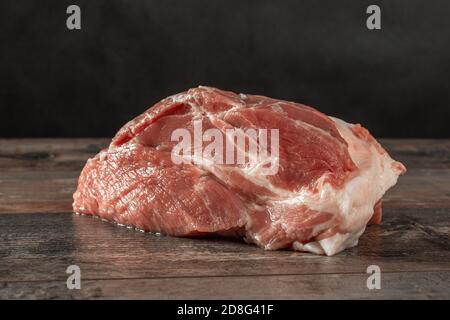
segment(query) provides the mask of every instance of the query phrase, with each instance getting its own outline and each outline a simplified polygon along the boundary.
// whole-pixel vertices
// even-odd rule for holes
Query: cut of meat
[[[396,183],[398,176],[405,172],[405,167],[391,158],[366,129],[323,114],[305,105],[253,95],[236,94],[209,87],[199,87],[164,99],[125,125],[114,137],[109,147],[88,161],[80,176],[72,207],[75,212],[95,215],[120,224],[133,226],[142,230],[176,236],[202,236],[211,235],[239,237],[270,250],[285,248],[321,254],[332,255],[348,247],[356,245],[367,224],[381,222],[381,200],[385,192]],[[258,151],[265,147],[259,130],[270,130],[270,138],[277,137],[276,154],[273,146],[267,146],[266,160],[275,161],[277,170],[265,175],[266,163],[258,156],[258,160],[232,163],[215,161],[220,150],[226,155],[229,145],[233,147],[232,159],[237,159],[237,153],[242,152],[246,160],[252,159],[251,147],[239,145],[238,138],[228,139],[230,129],[243,133],[245,142],[255,142]],[[222,132],[224,138],[209,158],[201,157],[212,141],[216,143],[219,137],[194,143],[187,156],[183,153],[181,161],[175,161],[174,151],[180,142],[172,137],[180,128],[195,138],[198,124],[204,137],[209,132]],[[258,136],[251,136],[250,132],[257,132]]]

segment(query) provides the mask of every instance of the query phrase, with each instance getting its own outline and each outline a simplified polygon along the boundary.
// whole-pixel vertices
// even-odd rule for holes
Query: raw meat
[[[164,99],[125,125],[112,140],[110,146],[88,161],[81,174],[74,197],[73,208],[75,212],[94,215],[124,225],[129,225],[143,230],[177,236],[201,236],[212,235],[238,237],[269,250],[288,248],[320,254],[332,255],[346,248],[356,245],[367,224],[381,222],[381,200],[385,192],[396,183],[398,176],[405,172],[405,167],[391,158],[366,129],[323,114],[305,105],[254,95],[237,94],[208,87],[198,87]],[[191,158],[175,164],[172,151],[179,141],[172,141],[172,135],[176,129],[183,128],[195,136],[195,121],[201,123],[203,132],[215,128],[225,133],[226,129],[237,128],[242,131],[249,129],[278,129],[277,173],[263,174],[264,165],[257,163],[223,164],[196,157],[193,149]],[[209,143],[203,141],[194,148],[205,148]],[[250,157],[248,147],[243,150]]]

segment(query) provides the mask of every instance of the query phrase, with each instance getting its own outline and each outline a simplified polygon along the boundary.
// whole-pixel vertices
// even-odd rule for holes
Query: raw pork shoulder
[[[109,146],[87,162],[80,176],[72,208],[78,213],[95,215],[122,225],[128,225],[142,230],[176,236],[202,236],[211,235],[239,237],[270,250],[285,248],[321,254],[331,255],[356,245],[367,224],[381,222],[381,200],[385,192],[396,183],[398,176],[405,172],[405,167],[392,159],[365,128],[326,115],[305,105],[255,95],[237,94],[208,87],[199,87],[164,99],[125,125],[116,135]],[[191,157],[183,155],[183,162],[174,161],[173,150],[180,140],[172,141],[174,130],[182,128],[194,134],[196,120],[204,130],[215,129],[224,133],[230,128],[242,131],[249,129],[278,129],[278,153],[269,152],[269,158],[276,161],[277,171],[271,174],[264,173],[267,163],[250,162],[231,164],[223,164],[203,158],[199,159],[195,149],[206,147],[210,142],[203,141],[193,147]],[[249,147],[241,149],[236,145],[250,160]]]

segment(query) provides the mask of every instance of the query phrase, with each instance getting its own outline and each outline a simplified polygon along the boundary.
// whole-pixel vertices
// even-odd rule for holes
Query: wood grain
[[[367,274],[285,275],[242,277],[233,276],[227,277],[138,279],[104,279],[84,281],[80,290],[67,290],[65,281],[31,282],[21,282],[7,283],[0,287],[0,299],[114,299],[118,297],[125,297],[129,299],[184,299],[189,300],[194,297],[198,299],[404,299],[408,298],[419,299],[448,299],[448,289],[450,285],[450,272],[418,272],[403,273],[382,273],[382,286],[380,290],[369,290],[366,285]]]
[[[103,148],[107,147],[110,139],[61,139],[47,138],[45,139],[0,139],[0,168],[2,168],[2,172],[9,171],[80,171],[88,158],[94,155]]]
[[[383,145],[395,159],[402,161],[409,170],[386,196],[384,203],[384,219],[381,225],[368,227],[357,247],[345,251],[333,257],[325,257],[290,251],[269,252],[241,242],[224,239],[184,239],[145,234],[85,216],[71,214],[72,194],[76,186],[77,178],[86,160],[108,144],[107,139],[0,139],[0,298],[288,298],[450,298],[450,140],[382,140]],[[367,267],[373,263],[381,267],[382,279],[382,290],[368,290],[365,284]],[[65,270],[71,264],[79,265],[82,271],[82,290],[68,290],[65,285],[67,277]]]

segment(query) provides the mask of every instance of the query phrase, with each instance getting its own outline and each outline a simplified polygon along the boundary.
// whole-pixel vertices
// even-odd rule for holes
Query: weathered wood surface
[[[409,298],[432,299],[448,299],[448,288],[450,284],[450,272],[398,272],[394,273],[382,273],[382,288],[378,290],[368,290],[365,285],[367,278],[366,274],[285,275],[264,276],[188,278],[145,278],[141,279],[89,280],[84,281],[81,290],[67,290],[65,282],[61,281],[35,282],[14,282],[5,284],[1,289],[4,297],[15,299],[111,299],[119,297],[125,297],[131,299],[194,299],[234,299],[238,297],[245,299],[380,299],[402,299]]]
[[[88,217],[71,214],[71,199],[79,173],[87,158],[108,144],[107,139],[0,139],[0,298],[276,298],[298,299],[306,298],[450,298],[450,140],[382,140],[382,143],[395,159],[402,161],[408,168],[407,174],[400,178],[398,185],[386,195],[384,203],[384,219],[381,225],[368,227],[358,246],[332,257],[325,257],[289,251],[268,252],[251,245],[224,239],[183,239],[145,234]],[[73,263],[80,266],[82,274],[82,290],[68,290],[66,286],[66,268]],[[369,290],[366,285],[368,265],[379,265],[382,273],[382,290]]]

